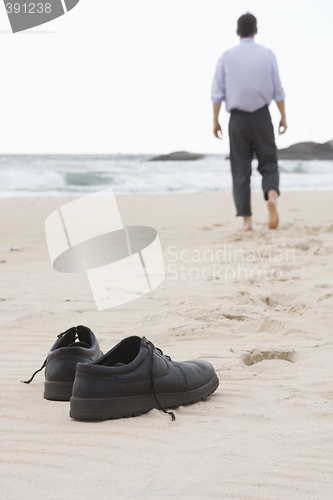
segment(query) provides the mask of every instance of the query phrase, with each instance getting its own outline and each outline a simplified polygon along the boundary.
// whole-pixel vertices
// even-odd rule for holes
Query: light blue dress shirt
[[[226,109],[229,113],[233,109],[237,109],[249,112],[253,112],[269,104],[273,100],[279,102],[285,98],[285,94],[280,81],[277,62],[275,55],[271,50],[255,43],[253,38],[242,38],[239,45],[234,47],[222,54],[218,61],[213,81],[211,97],[213,103],[226,102]]]

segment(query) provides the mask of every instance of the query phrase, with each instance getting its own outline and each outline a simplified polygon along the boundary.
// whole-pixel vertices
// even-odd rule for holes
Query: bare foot
[[[252,220],[250,216],[244,216],[243,219],[244,219],[244,223],[242,229],[241,227],[241,231],[251,231],[252,229]]]
[[[245,225],[239,230],[244,231],[252,231],[253,229],[251,225]]]
[[[277,228],[279,223],[279,219],[277,209],[277,199],[272,197],[270,197],[267,202],[268,212],[268,228],[271,229],[275,229]]]

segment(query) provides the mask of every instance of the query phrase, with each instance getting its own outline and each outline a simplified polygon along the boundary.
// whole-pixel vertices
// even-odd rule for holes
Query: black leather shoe
[[[70,405],[70,417],[81,420],[100,420],[136,416],[147,412],[154,408],[160,409],[175,418],[173,412],[168,412],[164,409],[197,402],[205,398],[217,389],[219,382],[213,367],[209,362],[202,360],[179,362],[173,361],[144,337],[131,336],[125,339],[98,360],[88,364],[77,364],[76,373]]]
[[[44,398],[50,400],[69,401],[72,394],[72,388],[75,376],[76,366],[78,362],[87,363],[97,360],[102,354],[99,347],[98,341],[92,331],[86,327],[81,325],[69,329],[58,336],[58,340],[55,342],[41,368],[35,372],[29,380],[23,382],[28,384],[32,381],[35,375],[45,367],[45,383]]]

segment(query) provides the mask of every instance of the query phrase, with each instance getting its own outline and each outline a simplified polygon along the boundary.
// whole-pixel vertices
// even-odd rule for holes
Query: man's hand
[[[219,112],[220,112],[221,104],[220,102],[216,103],[213,103],[213,121],[214,125],[213,130],[214,136],[219,139],[222,139],[223,137],[222,130],[218,120]]]
[[[281,135],[285,133],[287,129],[287,126],[286,117],[282,117],[279,124],[278,134]]]
[[[221,127],[219,123],[218,122],[214,122],[213,132],[215,137],[219,139],[222,139],[223,137],[223,135]]]
[[[287,128],[286,116],[285,109],[285,101],[283,100],[276,103],[281,114],[281,119],[279,124],[278,133],[280,135],[284,134],[286,132]]]

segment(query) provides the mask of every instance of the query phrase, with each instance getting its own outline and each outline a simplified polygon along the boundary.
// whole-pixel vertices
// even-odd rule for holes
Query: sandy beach
[[[164,254],[167,276],[163,284],[149,295],[111,310],[97,312],[86,275],[58,273],[51,268],[45,237],[44,225],[46,217],[69,198],[29,198],[0,200],[1,239],[0,244],[0,295],[2,351],[1,376],[1,479],[0,498],[4,500],[23,498],[30,500],[189,498],[333,499],[332,467],[333,449],[333,368],[333,237],[332,192],[284,193],[279,200],[280,228],[276,231],[268,231],[266,209],[261,193],[253,193],[254,232],[239,232],[242,221],[236,218],[231,193],[143,195],[123,195],[116,198],[125,225],[150,225],[158,230]],[[40,367],[59,333],[78,324],[89,326],[96,335],[104,353],[127,335],[145,336],[175,360],[206,359],[213,364],[220,380],[219,389],[205,401],[175,410],[176,422],[157,410],[135,418],[89,423],[69,419],[69,403],[43,400],[44,374],[40,372],[29,386],[21,383]]]

